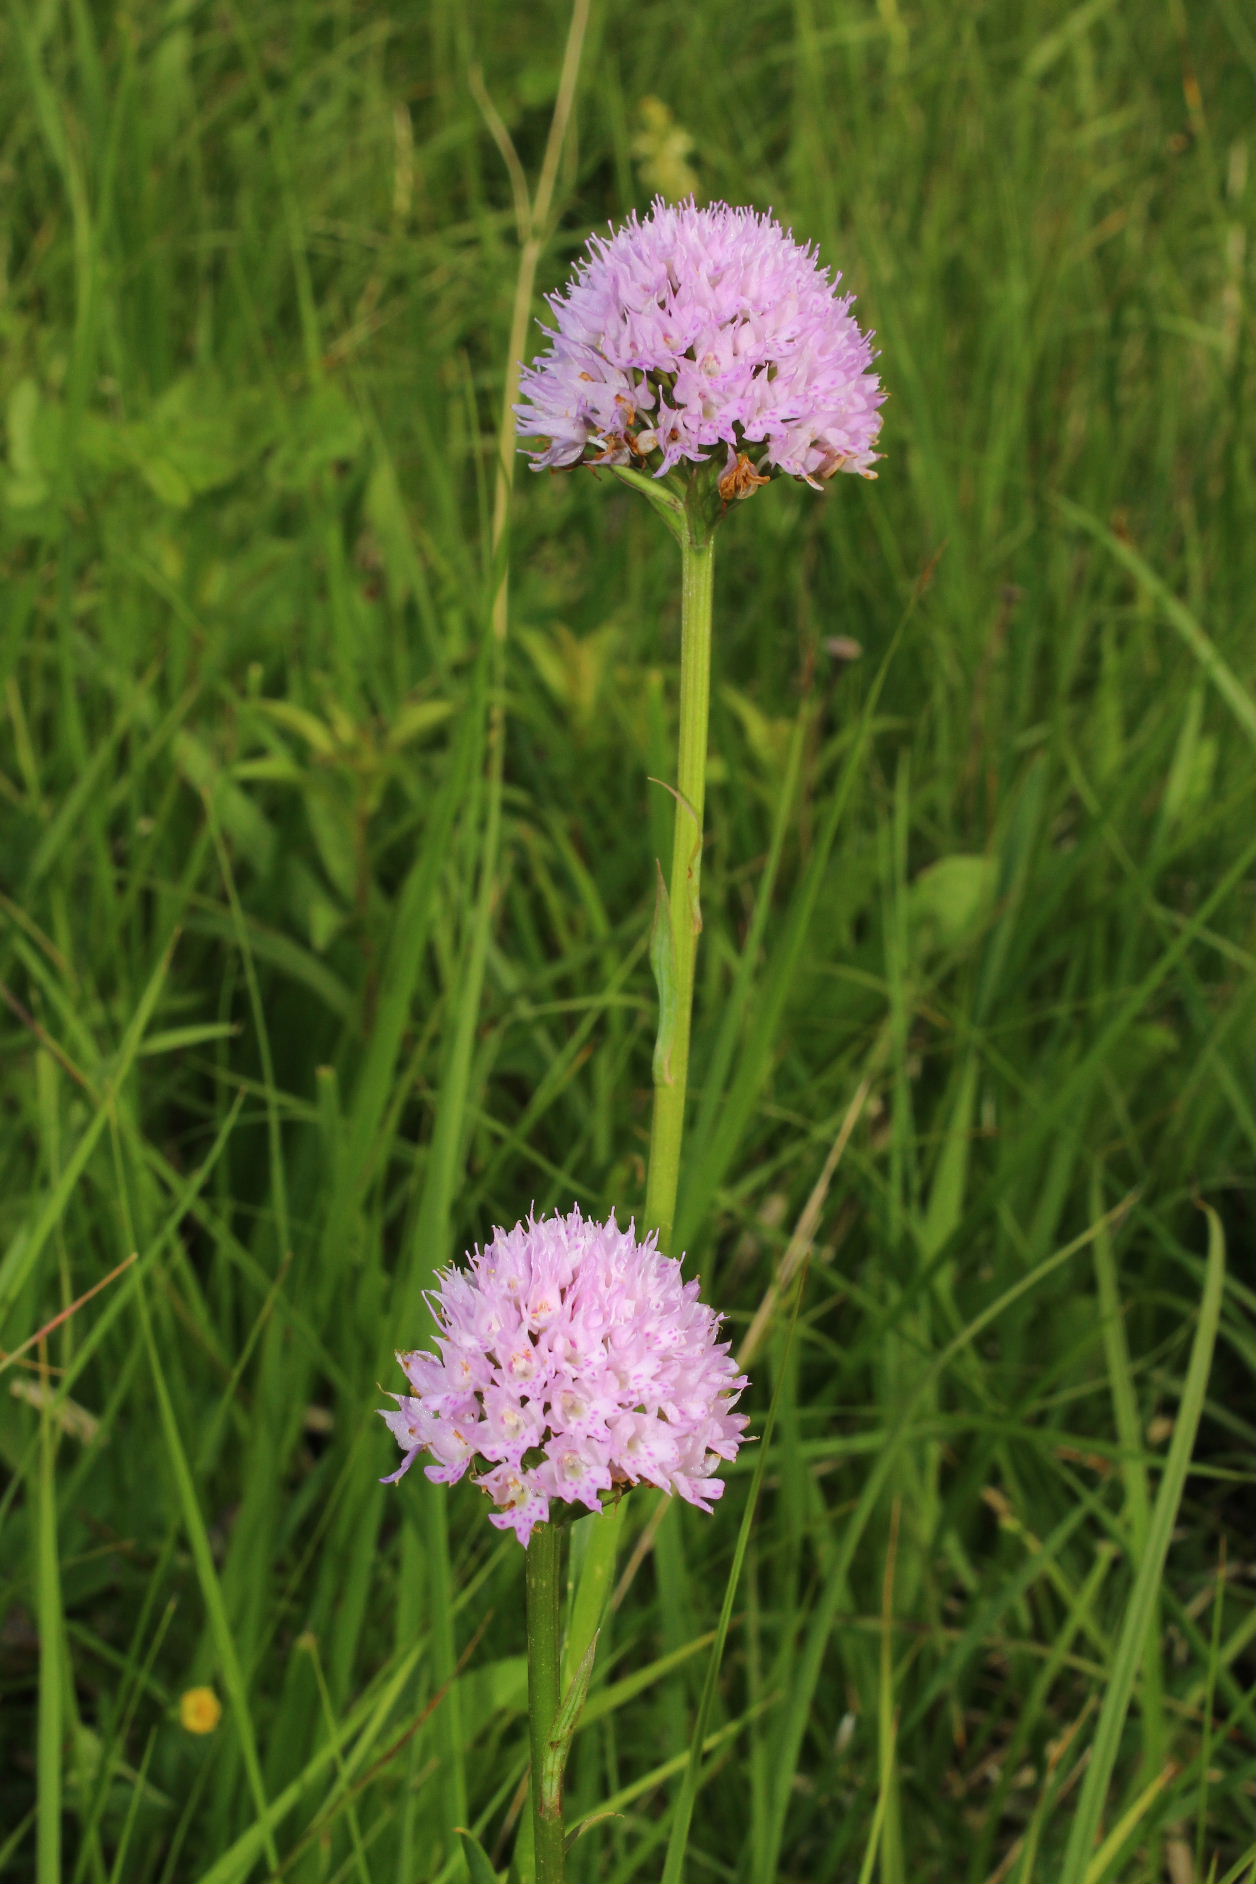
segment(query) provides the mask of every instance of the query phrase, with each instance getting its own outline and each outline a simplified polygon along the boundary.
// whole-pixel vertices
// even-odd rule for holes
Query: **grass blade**
[[[1170,1449],[1151,1514],[1145,1546],[1120,1633],[1093,1742],[1090,1761],[1071,1828],[1060,1875],[1062,1884],[1091,1884],[1092,1849],[1106,1804],[1140,1660],[1146,1652],[1147,1632],[1155,1617],[1159,1588],[1202,1414],[1221,1310],[1225,1272],[1225,1240],[1220,1220],[1211,1208],[1205,1207],[1209,1227],[1204,1287]]]

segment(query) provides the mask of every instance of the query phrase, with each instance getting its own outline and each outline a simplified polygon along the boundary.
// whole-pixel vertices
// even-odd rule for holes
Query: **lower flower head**
[[[643,223],[634,215],[607,239],[594,236],[564,291],[551,297],[550,348],[522,372],[519,434],[545,441],[532,455],[535,468],[572,466],[580,462],[635,466],[662,476],[683,461],[722,460],[720,491],[725,503],[748,496],[775,471],[820,484],[842,469],[872,477],[884,394],[872,366],[873,350],[828,271],[771,216],[727,205],[666,204],[659,198]]]
[[[699,1283],[683,1281],[680,1263],[660,1254],[653,1235],[638,1239],[634,1228],[587,1221],[576,1208],[569,1214],[520,1223],[441,1276],[431,1304],[438,1324],[436,1351],[398,1354],[412,1390],[382,1415],[406,1455],[387,1483],[398,1481],[421,1453],[429,1453],[428,1478],[453,1483],[471,1469],[494,1503],[489,1520],[527,1543],[535,1524],[548,1520],[552,1501],[599,1511],[604,1497],[634,1483],[647,1482],[708,1510],[723,1486],[712,1474],[720,1461],[735,1458],[747,1420],[732,1410],[747,1381],[718,1337],[720,1318],[698,1299]]]

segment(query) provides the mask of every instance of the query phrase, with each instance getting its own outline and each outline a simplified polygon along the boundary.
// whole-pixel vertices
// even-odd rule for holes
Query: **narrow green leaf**
[[[685,528],[685,507],[683,499],[675,490],[666,487],[664,483],[631,467],[617,465],[609,467],[617,478],[636,489],[653,505],[677,540],[682,540]]]
[[[657,879],[655,907],[650,940],[650,961],[658,993],[659,1015],[653,1061],[653,1075],[656,1084],[670,1084],[672,1080],[671,1058],[675,1042],[679,1008],[675,970],[675,960],[670,901],[661,866],[656,860]]]
[[[149,1021],[166,980],[177,937],[171,939],[157,963],[107,1071],[101,1099],[73,1151],[58,1174],[57,1181],[29,1228],[19,1228],[0,1262],[0,1333],[4,1328],[6,1317],[53,1231],[63,1215],[71,1195],[105,1127],[113,1115],[115,1096],[138,1054]]]
[[[1205,1401],[1209,1372],[1220,1318],[1225,1271],[1225,1239],[1220,1220],[1212,1209],[1205,1206],[1209,1229],[1204,1288],[1171,1444],[1150,1520],[1144,1550],[1122,1624],[1093,1741],[1089,1763],[1060,1871],[1063,1884],[1090,1877],[1090,1860],[1101,1820],[1113,1810],[1109,1790],[1138,1667],[1144,1655],[1148,1629],[1153,1625],[1161,1579],[1186,1481]]]
[[[701,1780],[701,1769],[717,1681],[732,1618],[733,1605],[745,1560],[771,1447],[783,1383],[789,1375],[784,1365],[778,1369],[762,1434],[757,1447],[754,1470],[725,1586],[718,1624],[708,1661],[700,1700],[696,1711],[684,1776],[673,1814],[661,1884],[682,1884],[690,1828]],[[794,1339],[805,1271],[796,1288],[790,1320],[785,1335],[786,1352]]]
[[[1107,548],[1114,558],[1153,596],[1243,730],[1256,744],[1256,704],[1198,621],[1134,547],[1125,541],[1084,508],[1059,494],[1053,500],[1066,516]]]
[[[278,1868],[278,1853],[270,1827],[269,1808],[262,1777],[244,1673],[239,1660],[208,1533],[187,1458],[148,1311],[144,1280],[135,1289],[169,1460],[198,1581],[230,1705],[233,1727],[238,1736],[249,1786],[258,1820],[265,1828],[261,1844],[272,1867]]]
[[[572,1738],[587,1697],[592,1674],[600,1631],[594,1633],[569,1684],[551,1729],[548,1749],[541,1774],[541,1787],[544,1797],[561,1799],[562,1785]]]
[[[65,1621],[62,1605],[55,1474],[56,1431],[49,1398],[41,1412],[36,1540],[36,1584],[39,1636],[39,1701],[37,1747],[37,1884],[60,1884],[64,1699],[67,1692]]]
[[[243,1884],[262,1851],[273,1842],[273,1833],[296,1805],[322,1778],[343,1747],[356,1737],[357,1743],[343,1765],[346,1779],[354,1774],[377,1745],[387,1723],[394,1718],[398,1700],[410,1685],[423,1648],[417,1644],[395,1662],[387,1678],[346,1715],[334,1737],[321,1745],[295,1779],[271,1801],[268,1807],[198,1879],[195,1884]],[[324,1817],[333,1816],[339,1805],[335,1796],[325,1802]]]
[[[457,1831],[466,1859],[470,1884],[499,1884],[499,1876],[480,1843],[469,1830],[459,1827]]]

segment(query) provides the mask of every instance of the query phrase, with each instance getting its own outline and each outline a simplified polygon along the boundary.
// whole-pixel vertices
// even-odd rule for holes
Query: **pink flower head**
[[[577,1208],[567,1215],[519,1223],[470,1256],[467,1268],[443,1271],[431,1303],[439,1328],[435,1353],[399,1353],[411,1390],[381,1415],[406,1453],[401,1465],[384,1483],[399,1480],[422,1451],[431,1454],[425,1474],[436,1482],[455,1482],[474,1466],[476,1481],[493,1499],[492,1524],[513,1530],[525,1547],[536,1524],[548,1520],[553,1499],[599,1512],[604,1494],[643,1481],[708,1510],[724,1488],[713,1472],[719,1461],[735,1458],[747,1420],[731,1410],[747,1382],[718,1335],[720,1317],[698,1299],[699,1283],[682,1281],[681,1264],[659,1253],[654,1235],[639,1240],[634,1228],[586,1221]]]
[[[532,454],[534,468],[571,466],[579,462],[637,466],[662,476],[683,460],[699,463],[719,452],[725,461],[719,489],[725,501],[748,495],[775,470],[817,484],[842,469],[872,477],[883,396],[870,342],[850,313],[852,296],[842,296],[812,247],[803,247],[771,216],[721,203],[699,209],[692,199],[675,206],[657,198],[643,223],[634,215],[607,239],[594,235],[565,290],[548,298],[555,325],[544,328],[552,344],[522,375],[518,431],[547,442]]]

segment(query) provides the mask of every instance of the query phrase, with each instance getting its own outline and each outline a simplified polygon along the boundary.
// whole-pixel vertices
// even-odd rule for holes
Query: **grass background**
[[[0,1171],[0,1876],[56,1884],[462,1880],[461,1824],[507,1866],[525,1754],[519,1557],[470,1488],[379,1487],[392,1446],[374,1414],[397,1346],[422,1342],[431,1272],[529,1207],[640,1208],[654,1013],[646,950],[655,856],[666,852],[679,617],[673,546],[637,496],[591,475],[517,480],[506,653],[491,659],[492,503],[520,239],[497,113],[534,185],[554,104],[569,14],[558,4],[16,0],[0,29],[0,392],[6,417],[0,618]],[[1252,1877],[1252,1536],[1239,1511],[1252,1440],[1249,818],[1253,726],[1243,625],[1252,619],[1251,23],[1233,2],[1133,4],[597,0],[538,264],[537,291],[559,284],[587,233],[666,187],[775,207],[855,288],[890,390],[880,481],[760,492],[720,533],[711,791],[692,1110],[678,1237],[754,1360],[749,1409],[770,1446],[742,1455],[715,1519],[628,1500],[621,1584],[568,1784],[572,1822],[612,1804],[575,1847],[573,1876],[613,1884],[660,1877],[751,1477],[764,1464],[710,1717],[683,1876],[732,1884],[1092,1884]],[[180,1725],[179,1696],[207,1683],[225,1706],[210,1735]]]

